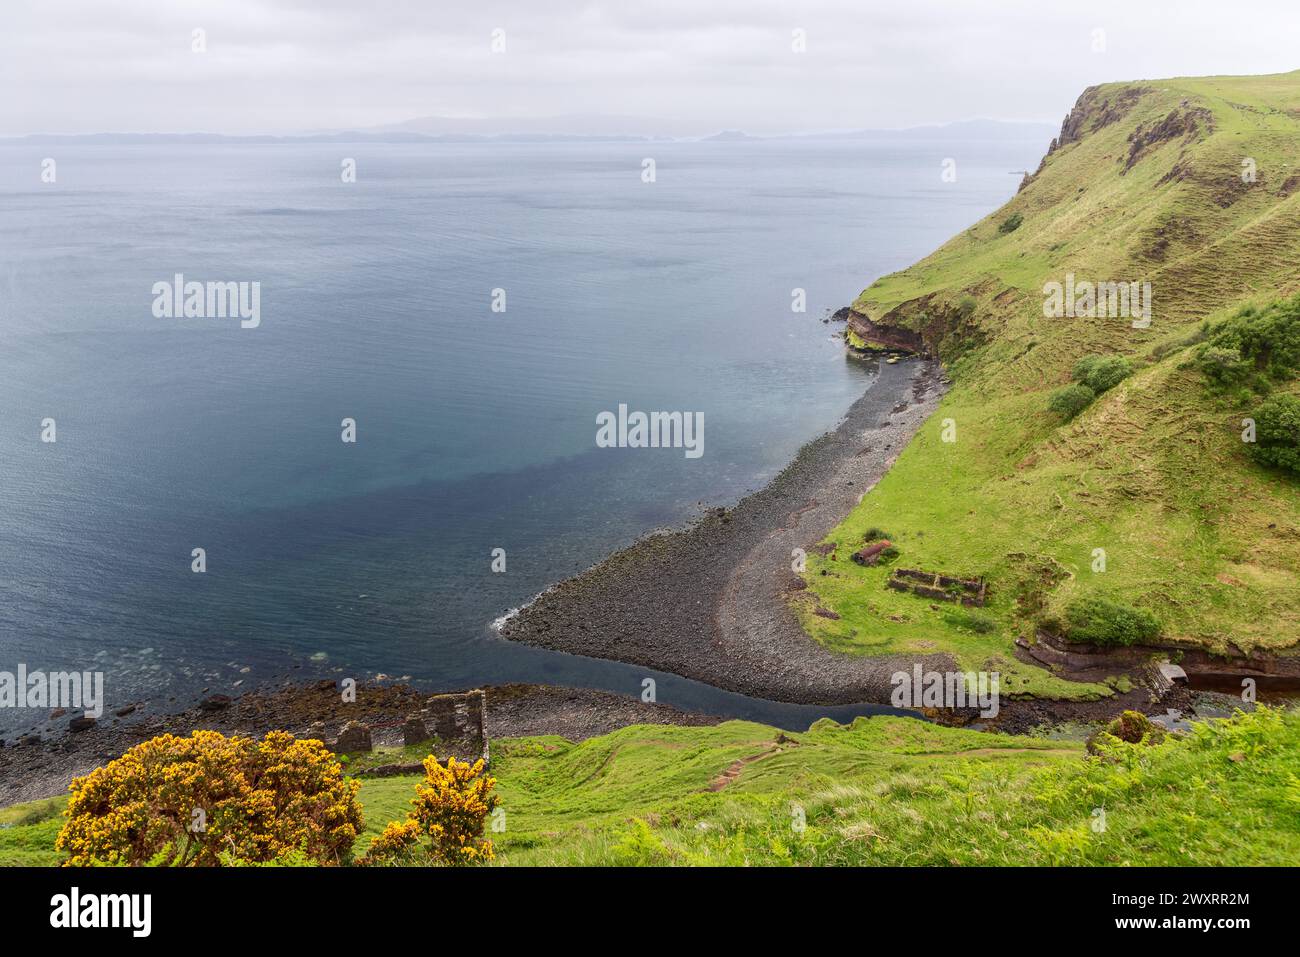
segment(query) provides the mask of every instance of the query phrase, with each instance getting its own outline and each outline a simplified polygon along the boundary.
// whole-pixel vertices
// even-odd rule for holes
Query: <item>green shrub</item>
[[[1064,619],[1065,635],[1070,641],[1089,643],[1102,646],[1126,646],[1153,641],[1159,636],[1160,628],[1158,620],[1148,612],[1094,596],[1075,600],[1066,606]]]
[[[1230,388],[1248,384],[1255,376],[1253,365],[1242,357],[1237,350],[1221,346],[1207,346],[1199,350],[1193,361],[1196,368],[1217,385],[1226,388]]]
[[[1090,355],[1077,360],[1071,377],[1077,382],[1085,385],[1098,395],[1112,388],[1132,373],[1132,365],[1126,357],[1113,355]]]
[[[1263,464],[1278,467],[1300,474],[1300,397],[1285,394],[1265,402],[1255,411],[1256,441],[1249,446],[1250,453],[1255,460]]]
[[[1154,746],[1165,740],[1166,734],[1162,727],[1154,723],[1143,713],[1126,709],[1120,716],[1114,719],[1104,728],[1095,733],[1088,738],[1086,747],[1090,754],[1106,757],[1113,757],[1117,746],[1129,745]]]
[[[1279,300],[1262,309],[1247,307],[1228,320],[1214,327],[1193,358],[1193,364],[1217,385],[1230,386],[1249,384],[1261,391],[1266,391],[1270,381],[1283,381],[1292,377],[1300,368],[1300,295],[1288,300]]]
[[[1076,383],[1065,387],[1053,393],[1048,402],[1048,410],[1063,415],[1067,421],[1072,419],[1085,409],[1095,398],[1095,392],[1088,386]]]
[[[1146,715],[1132,710],[1127,710],[1110,722],[1105,730],[1120,740],[1130,744],[1140,744],[1145,742],[1158,743],[1163,739],[1164,733],[1161,727],[1152,723]]]
[[[988,634],[994,632],[998,624],[989,614],[960,608],[947,610],[943,615],[944,621],[952,626],[979,634]]]
[[[1017,212],[1010,216],[999,225],[998,230],[999,234],[1005,235],[1014,231],[1022,225],[1023,221],[1023,216]]]
[[[1071,375],[1072,380],[1079,382],[1085,382],[1088,376],[1102,356],[1096,354],[1084,356],[1077,360],[1073,368]]]

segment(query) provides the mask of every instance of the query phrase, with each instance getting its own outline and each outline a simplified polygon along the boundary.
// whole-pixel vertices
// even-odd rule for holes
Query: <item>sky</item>
[[[289,133],[385,126],[428,115],[482,119],[486,131],[507,132],[515,118],[621,116],[653,119],[654,132],[692,135],[726,129],[766,133],[927,125],[981,117],[1058,123],[1085,86],[1101,82],[1192,75],[1286,72],[1300,67],[1300,1],[1258,0],[1242,4],[1178,0],[610,0],[1,0],[0,19],[0,134],[115,132]],[[587,132],[588,119],[574,119],[564,132]]]

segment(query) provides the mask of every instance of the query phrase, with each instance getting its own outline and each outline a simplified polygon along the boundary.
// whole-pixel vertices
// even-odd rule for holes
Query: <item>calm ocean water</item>
[[[808,439],[831,427],[871,381],[869,368],[846,360],[821,318],[877,276],[907,265],[1006,200],[1044,143],[929,141],[876,144],[856,141],[556,144],[0,145],[0,669],[104,669],[110,707],[147,696],[242,690],[285,673],[407,676],[439,689],[510,680],[574,683],[637,694],[646,671],[503,643],[487,627],[493,618],[657,526],[679,523],[760,486]],[[706,453],[595,448],[595,415],[625,402],[632,408],[702,411]],[[178,272],[188,279],[261,282],[261,327],[242,330],[234,320],[154,318],[151,287]],[[658,700],[772,720],[790,712],[661,675]],[[940,182],[940,161],[958,158],[958,182]],[[357,159],[357,183],[340,182],[341,158]],[[656,157],[657,183],[641,182],[641,158]],[[40,182],[42,158],[57,159],[57,183]],[[357,420],[357,443],[340,442],[342,418]],[[207,550],[207,573],[190,572],[194,547]],[[807,313],[791,313],[793,288],[807,290]],[[40,442],[41,421],[56,419],[57,443]],[[491,572],[492,549],[506,549],[506,573]],[[31,723],[31,714],[7,712],[0,727]],[[490,310],[494,288],[506,290],[506,312]]]

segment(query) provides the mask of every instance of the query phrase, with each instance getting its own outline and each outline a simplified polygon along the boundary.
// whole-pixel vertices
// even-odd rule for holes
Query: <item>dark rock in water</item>
[[[55,708],[49,715],[50,719],[55,719],[63,717],[67,714],[67,710],[64,708]]]
[[[407,718],[403,726],[403,742],[405,746],[415,745],[430,740],[431,736],[423,720],[416,716]]]
[[[204,711],[215,711],[222,710],[229,707],[232,700],[230,696],[218,693],[209,696],[200,702],[199,708]]]
[[[353,753],[370,752],[373,748],[371,733],[369,726],[357,721],[350,721],[341,729],[337,741],[329,748],[336,753]]]
[[[332,691],[337,689],[337,681],[333,679],[322,679],[316,683],[315,688],[318,690],[323,690]]]
[[[113,713],[118,717],[124,717],[133,713],[136,709],[136,704],[130,704],[118,709]]]
[[[96,725],[96,719],[87,715],[82,715],[72,719],[69,723],[69,730],[73,732],[79,732],[88,730]]]
[[[850,306],[844,306],[833,313],[830,317],[830,321],[841,322],[846,322],[852,313],[852,310]]]
[[[39,734],[29,734],[21,737],[17,742],[17,746],[24,746],[39,745],[41,742],[41,738]]]

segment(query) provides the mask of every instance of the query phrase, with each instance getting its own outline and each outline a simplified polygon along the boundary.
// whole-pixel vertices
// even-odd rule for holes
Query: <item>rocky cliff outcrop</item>
[[[982,344],[987,340],[987,332],[981,327],[974,298],[965,295],[955,302],[945,295],[928,294],[903,303],[876,319],[855,310],[850,311],[845,338],[856,351],[872,351],[913,354],[929,358],[940,358],[946,361]]]
[[[1106,92],[1102,87],[1095,86],[1085,89],[1063,121],[1060,132],[1052,141],[1037,170],[1022,179],[1017,192],[1022,191],[1041,173],[1050,157],[1061,149],[1078,141],[1087,135],[1122,120],[1151,88],[1142,86],[1126,86],[1116,91]]]
[[[908,329],[895,326],[878,323],[861,313],[850,310],[847,322],[847,329],[866,348],[860,348],[850,339],[849,347],[858,351],[898,352],[928,356],[930,353],[921,335]]]

